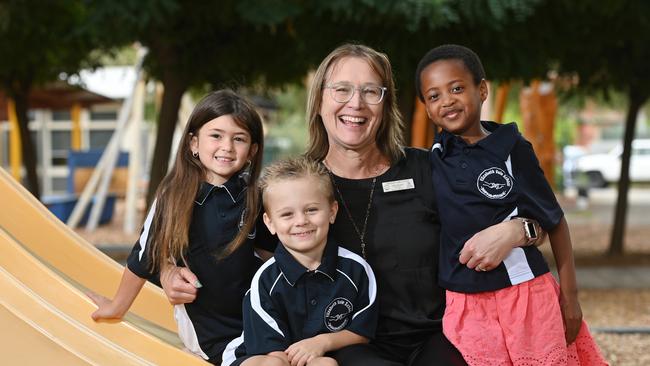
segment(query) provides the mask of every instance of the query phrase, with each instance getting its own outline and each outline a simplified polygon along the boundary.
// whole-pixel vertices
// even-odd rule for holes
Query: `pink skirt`
[[[575,342],[567,346],[565,338],[563,321],[559,303],[559,287],[553,276],[549,273],[529,281],[496,291],[468,294],[446,291],[446,309],[443,319],[443,330],[445,335],[459,351],[470,366],[521,365],[607,365],[591,335],[584,320]]]

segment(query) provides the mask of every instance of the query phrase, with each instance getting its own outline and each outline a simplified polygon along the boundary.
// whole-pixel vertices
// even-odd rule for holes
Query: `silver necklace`
[[[365,214],[362,230],[360,230],[357,224],[353,218],[351,213],[343,196],[336,183],[333,175],[330,170],[330,177],[334,187],[336,191],[340,198],[341,202],[348,217],[353,226],[353,227],[360,239],[362,256],[365,260],[366,256],[366,245],[365,238],[368,220],[373,199],[374,193],[377,177],[373,177],[368,203]]]

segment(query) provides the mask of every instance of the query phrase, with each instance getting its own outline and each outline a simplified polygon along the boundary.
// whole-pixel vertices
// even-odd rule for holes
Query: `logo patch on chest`
[[[484,170],[478,177],[477,182],[477,188],[483,195],[490,199],[504,199],[510,192],[513,185],[513,178],[503,170],[497,167],[493,167]]]
[[[332,332],[340,331],[345,328],[349,323],[353,309],[353,304],[348,299],[339,297],[335,299],[325,308],[324,317],[324,321],[326,328]]]

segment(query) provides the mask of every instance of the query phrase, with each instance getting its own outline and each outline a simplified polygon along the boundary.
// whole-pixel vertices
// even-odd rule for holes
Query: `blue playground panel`
[[[75,194],[65,194],[67,195],[47,196],[43,196],[40,201],[59,219],[64,222],[66,222],[70,216],[77,202],[78,198]],[[111,221],[114,210],[116,199],[115,195],[108,194],[105,201],[104,206],[99,219],[99,224],[107,223]],[[95,202],[95,198],[93,197],[78,225],[85,225],[89,217],[90,211]]]
[[[69,151],[68,158],[68,164],[69,172],[67,180],[67,193],[62,195],[50,196],[43,196],[40,201],[58,218],[65,223],[73,211],[79,196],[73,191],[75,190],[74,173],[76,168],[94,168],[98,163],[104,150],[102,149],[91,149],[93,150],[73,151]],[[116,200],[116,195],[108,193],[106,198],[99,222],[101,224],[107,223],[111,221]],[[120,152],[116,167],[128,167],[128,153],[124,152]],[[84,226],[89,216],[90,210],[95,201],[95,197],[93,197],[79,224]]]
[[[102,149],[93,149],[89,150],[77,151],[70,150],[68,154],[68,159],[67,161],[69,172],[67,180],[67,193],[74,193],[75,186],[74,181],[74,172],[76,168],[90,168],[95,167],[98,163],[104,150]],[[118,156],[118,160],[115,167],[128,167],[128,152],[120,152]]]

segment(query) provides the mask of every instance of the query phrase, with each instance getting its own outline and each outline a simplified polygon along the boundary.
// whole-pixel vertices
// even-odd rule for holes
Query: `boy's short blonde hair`
[[[267,200],[264,199],[269,186],[275,182],[310,177],[318,179],[318,187],[327,198],[329,202],[335,202],[332,183],[329,173],[324,165],[304,156],[300,157],[281,160],[273,163],[264,169],[259,180],[259,186],[263,200],[265,210]]]

